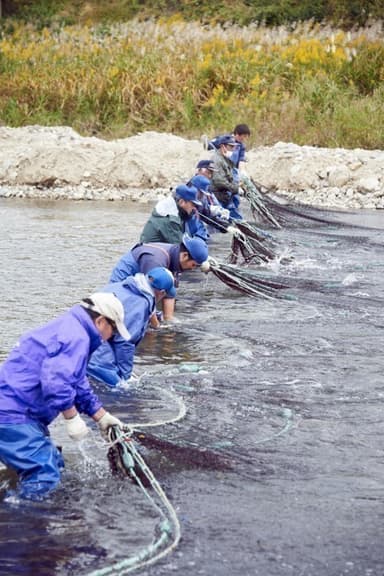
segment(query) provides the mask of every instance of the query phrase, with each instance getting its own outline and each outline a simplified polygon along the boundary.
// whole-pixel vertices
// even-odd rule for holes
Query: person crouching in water
[[[180,274],[185,271],[194,269],[204,264],[208,258],[208,249],[207,245],[201,238],[197,237],[192,238],[185,234],[184,235],[180,244],[158,243],[139,243],[133,246],[127,253],[122,256],[113,269],[110,278],[110,282],[118,282],[139,272],[145,274],[155,267],[165,267],[173,274],[175,281],[177,287]],[[175,299],[165,295],[160,304],[163,310],[156,314],[152,315],[150,321],[152,327],[157,329],[160,325],[160,318],[166,322],[170,322],[174,321]]]
[[[145,335],[151,316],[156,314],[156,303],[165,297],[175,299],[176,293],[173,276],[169,270],[163,267],[150,269],[147,274],[138,273],[120,282],[110,283],[101,290],[102,292],[115,293],[124,306],[124,322],[130,337],[126,340],[117,335],[105,342],[93,353],[88,363],[87,372],[89,376],[112,387],[123,386],[128,383],[133,369],[135,349]]]
[[[173,195],[160,200],[155,206],[150,217],[144,227],[140,236],[140,242],[147,243],[151,242],[180,243],[185,233],[192,237],[199,237],[205,241],[210,237],[206,228],[199,218],[197,209],[201,204],[197,197],[198,193],[197,189],[193,186],[189,186],[182,184],[177,186]]]
[[[90,431],[79,413],[85,413],[97,423],[102,433],[106,435],[110,426],[118,425],[124,429],[122,422],[104,409],[100,400],[93,392],[86,376],[86,368],[89,356],[105,341],[110,339],[116,332],[123,341],[130,337],[124,324],[124,311],[122,303],[112,293],[95,293],[54,320],[23,335],[0,368],[0,461],[8,467],[15,470],[19,479],[16,495],[21,498],[36,500],[42,499],[60,483],[60,471],[65,467],[63,457],[49,436],[48,425],[61,413],[64,419],[69,437],[74,440],[81,440]]]

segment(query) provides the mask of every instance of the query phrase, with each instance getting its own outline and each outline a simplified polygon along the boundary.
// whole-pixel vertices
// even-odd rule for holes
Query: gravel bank
[[[107,141],[94,137],[83,137],[68,127],[51,127],[29,126],[21,128],[0,127],[0,197],[88,200],[132,200],[147,203],[168,193],[169,188],[190,179],[198,159],[210,157],[204,149],[201,141],[185,139],[174,135],[154,132],[145,132],[129,138]],[[356,150],[318,148],[309,146],[301,147],[291,143],[278,143],[273,146],[255,148],[248,151],[248,173],[253,179],[289,199],[317,206],[332,208],[360,208],[379,209],[384,208],[384,152],[380,150]]]

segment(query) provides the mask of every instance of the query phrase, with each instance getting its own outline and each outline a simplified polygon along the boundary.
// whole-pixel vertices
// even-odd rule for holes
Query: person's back
[[[157,203],[150,217],[146,223],[140,236],[140,241],[144,243],[154,242],[175,243],[180,243],[185,232],[191,237],[197,236],[206,241],[209,236],[204,224],[200,221],[196,212],[196,207],[201,205],[197,197],[198,191],[194,186],[180,185],[175,189],[175,195],[161,200]]]
[[[101,345],[101,339],[88,316],[78,304],[54,320],[23,335],[0,368],[0,422],[22,423],[39,421],[47,425],[57,416],[66,395],[72,399],[74,389],[82,390],[87,360],[90,349],[90,337],[94,347]],[[60,388],[60,400],[53,401],[53,392]],[[67,379],[63,376],[78,373],[78,382],[73,378]]]
[[[133,367],[135,348],[144,336],[151,316],[155,309],[155,298],[149,287],[140,280],[143,275],[139,274],[135,276],[127,277],[124,281],[111,283],[103,288],[101,292],[113,292],[123,304],[124,312],[124,320],[130,336],[129,341],[125,341],[115,335],[112,340],[103,343],[90,357],[87,368],[87,374],[95,379],[106,383],[111,386],[116,386],[121,380],[129,380]]]
[[[183,234],[183,224],[178,209],[176,201],[173,197],[168,197],[163,199],[162,199],[157,203],[143,229],[140,236],[140,242],[144,243],[153,242],[178,243],[180,242]]]
[[[139,272],[146,274],[150,270],[155,267],[163,267],[167,268],[174,274],[180,272],[179,260],[180,244],[175,244],[160,242],[152,242],[148,243],[140,242],[132,247],[131,250],[122,256],[113,269],[110,278],[110,282],[118,282],[123,280],[129,276],[133,276]]]
[[[135,349],[145,335],[151,317],[155,312],[156,302],[160,301],[164,296],[175,297],[174,279],[170,271],[165,268],[158,267],[149,271],[146,275],[139,273],[134,276],[130,276],[121,282],[110,283],[100,291],[115,294],[122,304],[124,309],[124,322],[129,334],[129,339],[125,340],[117,335],[108,341],[103,343],[90,357],[87,368],[88,375],[111,386],[115,386],[124,381],[128,381],[132,373]]]

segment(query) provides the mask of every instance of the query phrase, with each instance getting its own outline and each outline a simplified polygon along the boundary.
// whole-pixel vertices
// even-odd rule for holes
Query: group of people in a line
[[[232,219],[242,219],[239,211],[241,180],[245,159],[245,140],[251,134],[248,125],[240,124],[233,132],[212,140],[213,158],[198,161],[195,174],[188,183],[178,185],[170,196],[158,202],[143,229],[139,242],[121,257],[112,271],[108,284],[68,310],[56,319],[23,335],[0,367],[0,461],[18,473],[17,497],[40,499],[57,487],[64,464],[61,452],[50,439],[48,426],[61,412],[70,438],[81,441],[90,431],[81,414],[85,414],[96,422],[102,434],[107,438],[110,426],[119,426],[124,429],[124,424],[104,408],[91,386],[89,377],[113,387],[128,382],[132,373],[135,350],[150,326],[157,329],[162,321],[172,321],[174,317],[176,290],[180,273],[204,265],[208,260],[208,224],[227,232]]]

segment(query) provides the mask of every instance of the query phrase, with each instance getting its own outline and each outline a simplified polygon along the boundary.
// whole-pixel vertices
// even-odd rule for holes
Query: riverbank
[[[109,141],[94,137],[83,137],[69,127],[51,127],[30,126],[21,128],[0,127],[0,197],[5,197],[83,200],[132,200],[145,203],[151,202],[168,193],[170,188],[188,180],[193,174],[197,160],[211,156],[204,149],[203,142],[198,140],[188,140],[172,134],[145,132],[129,138]],[[278,143],[273,146],[255,148],[248,151],[248,173],[256,181],[293,201],[327,208],[384,209],[384,150],[336,149],[300,146],[290,143]]]

